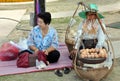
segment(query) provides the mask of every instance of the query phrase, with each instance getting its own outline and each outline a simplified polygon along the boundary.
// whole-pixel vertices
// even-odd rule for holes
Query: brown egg
[[[107,58],[107,53],[106,54],[105,52],[104,57]]]
[[[95,50],[93,49],[95,48],[91,48],[91,51],[93,54]]]
[[[104,51],[102,52],[107,53],[105,49],[102,50]]]
[[[86,53],[84,52],[81,53],[84,55],[86,55]]]
[[[94,53],[90,53],[90,55],[94,55]]]
[[[87,54],[88,55],[90,55],[89,51]]]
[[[101,48],[100,50],[100,54],[104,54],[104,52]]]
[[[94,58],[94,55],[91,55],[91,58]]]
[[[98,57],[101,58],[102,56],[101,52],[100,54],[99,52]]]
[[[96,54],[96,58],[99,58],[99,56],[100,55]]]
[[[89,49],[89,53],[93,52],[91,51],[93,50]]]
[[[98,47],[97,49],[96,47],[95,52],[98,53],[99,51]]]
[[[85,49],[81,49],[84,51],[85,51]]]
[[[89,52],[89,49],[86,49],[86,52]]]
[[[87,55],[88,58],[91,58],[91,55]]]
[[[95,58],[95,55],[93,54],[91,54],[91,58]]]
[[[81,53],[85,50],[80,50],[80,54]]]
[[[102,52],[101,57],[104,58],[105,56],[104,52],[103,54]]]
[[[93,49],[94,52],[96,52],[96,49]]]
[[[97,58],[97,55],[95,53],[94,58]]]
[[[86,54],[85,53],[84,58],[88,58],[88,55]]]
[[[82,53],[80,56],[81,58],[85,58],[85,57]]]

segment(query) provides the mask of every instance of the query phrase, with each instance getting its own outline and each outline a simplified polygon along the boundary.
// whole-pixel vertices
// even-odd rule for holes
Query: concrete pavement
[[[0,10],[0,39],[2,37],[6,37],[16,26],[19,21],[21,21],[22,16],[25,14],[26,10],[27,9],[24,9],[20,10]],[[11,21],[11,19],[12,19],[12,20]],[[17,21],[17,22],[16,23],[16,21]]]

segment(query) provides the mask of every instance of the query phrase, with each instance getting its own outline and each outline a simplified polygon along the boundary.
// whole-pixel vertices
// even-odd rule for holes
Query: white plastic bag
[[[42,61],[38,61],[38,59],[36,59],[36,68],[39,69],[44,69],[47,65]]]
[[[69,26],[72,27],[76,22],[77,21],[73,18],[72,17],[69,23]]]
[[[19,43],[18,41],[18,46],[20,50],[24,50],[28,49],[27,40],[26,38],[20,38]]]

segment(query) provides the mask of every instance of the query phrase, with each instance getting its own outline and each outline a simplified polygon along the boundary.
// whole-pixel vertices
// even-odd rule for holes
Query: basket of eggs
[[[78,60],[79,60],[84,63],[90,64],[94,64],[101,63],[105,61],[107,57],[107,53],[106,49],[101,49],[103,48],[99,49],[96,49],[93,48],[89,49],[84,49],[80,50],[78,56]]]

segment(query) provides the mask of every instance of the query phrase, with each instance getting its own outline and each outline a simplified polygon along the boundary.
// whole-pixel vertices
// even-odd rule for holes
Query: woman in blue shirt
[[[44,52],[45,53],[47,57],[47,61],[50,63],[52,63],[57,62],[60,56],[60,54],[58,50],[57,51],[58,45],[58,37],[57,32],[54,28],[50,26],[51,20],[51,15],[49,12],[46,12],[38,14],[38,18],[37,23],[38,25],[33,28],[30,33],[28,37],[28,41],[27,43],[29,47],[30,51],[31,49],[36,55],[39,50]]]

